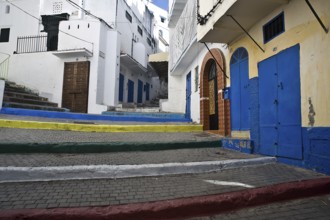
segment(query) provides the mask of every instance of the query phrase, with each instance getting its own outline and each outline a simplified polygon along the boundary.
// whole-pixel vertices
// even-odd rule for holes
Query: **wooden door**
[[[86,61],[87,62],[79,62],[65,63],[64,72],[63,88],[62,103],[62,107],[70,109],[71,112],[87,113],[88,107],[88,96],[89,80],[89,76],[90,62]]]

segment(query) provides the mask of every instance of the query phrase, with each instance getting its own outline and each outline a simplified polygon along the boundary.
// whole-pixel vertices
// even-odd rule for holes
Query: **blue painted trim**
[[[301,160],[290,159],[281,157],[277,157],[279,162],[300,167],[314,170],[318,172],[324,173],[330,175],[330,127],[316,127],[310,128],[302,127],[303,145],[303,159]]]
[[[39,110],[33,110],[14,108],[1,108],[0,114],[27,116],[39,117],[50,118],[72,119],[75,120],[92,120],[117,121],[121,121],[144,122],[182,122],[186,123],[187,122],[191,122],[191,119],[181,118],[169,118],[142,116],[114,116],[107,115],[85,114],[80,113],[62,112],[45,111]]]
[[[148,117],[165,118],[179,119],[183,119],[185,118],[185,114],[173,113],[156,113],[158,112],[153,113],[135,112],[123,112],[109,111],[105,111],[107,112],[102,112],[102,115],[117,116],[137,117]]]
[[[253,150],[253,142],[249,139],[239,139],[227,138],[223,138],[225,139],[221,139],[222,147],[229,149],[234,150],[245,153],[252,154]]]

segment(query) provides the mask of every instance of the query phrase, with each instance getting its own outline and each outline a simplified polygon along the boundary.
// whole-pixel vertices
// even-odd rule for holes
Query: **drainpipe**
[[[78,17],[79,19],[83,19],[84,17],[85,2],[87,0],[80,0],[79,3],[80,8],[78,12]]]

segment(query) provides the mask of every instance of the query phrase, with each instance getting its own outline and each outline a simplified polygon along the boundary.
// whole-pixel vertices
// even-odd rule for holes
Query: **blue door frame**
[[[129,103],[133,103],[134,101],[134,82],[130,80],[128,80],[128,97],[127,102]]]
[[[121,74],[119,76],[119,95],[118,100],[121,102],[123,102],[124,92],[124,76],[125,75]]]
[[[189,73],[186,77],[186,103],[185,114],[186,118],[190,119],[191,117],[191,73]]]
[[[143,102],[143,82],[140,80],[138,80],[138,101],[136,102],[141,103]]]
[[[260,115],[260,144],[259,153],[275,156],[298,159],[302,159],[302,145],[301,116],[300,73],[300,68],[299,53],[300,49],[299,44],[283,51],[278,54],[259,63],[259,93]]]
[[[249,89],[248,91],[249,83],[249,77],[248,58],[248,54],[245,48],[238,48],[232,56],[230,63],[231,90],[230,96],[231,110],[231,130],[241,131],[250,129],[249,94]]]

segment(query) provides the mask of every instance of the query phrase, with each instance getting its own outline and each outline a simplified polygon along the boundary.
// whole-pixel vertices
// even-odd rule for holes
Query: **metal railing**
[[[8,79],[9,62],[10,57],[9,55],[5,60],[0,63],[0,79],[4,79],[4,80]]]
[[[17,46],[16,53],[18,54],[23,53],[27,53],[44,52],[48,51],[47,46],[47,35],[39,35],[37,36],[28,36],[18,37],[17,40]]]

